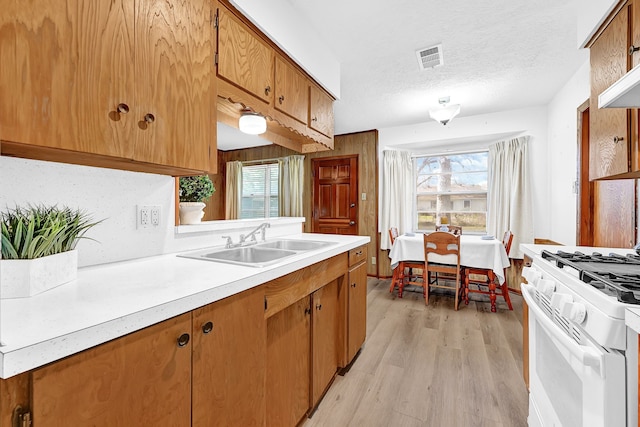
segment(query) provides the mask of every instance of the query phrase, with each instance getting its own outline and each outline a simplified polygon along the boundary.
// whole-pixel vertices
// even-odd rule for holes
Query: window
[[[240,218],[266,218],[278,216],[278,180],[279,172],[277,163],[270,164],[242,166],[242,192]]]
[[[433,230],[438,218],[445,216],[449,219],[449,224],[462,226],[465,233],[486,233],[487,190],[488,170],[488,151],[479,152],[417,157],[414,161],[416,181],[416,191],[415,214],[416,229],[428,231]]]

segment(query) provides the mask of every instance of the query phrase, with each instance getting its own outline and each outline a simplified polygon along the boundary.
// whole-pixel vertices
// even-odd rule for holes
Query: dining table
[[[505,283],[505,276],[504,269],[510,266],[510,261],[508,257],[504,246],[501,241],[496,239],[491,236],[473,235],[466,235],[464,234],[460,236],[460,265],[462,266],[486,269],[491,269],[495,274],[501,284]],[[400,261],[424,261],[424,233],[406,233],[396,238],[389,253],[392,268],[396,267]],[[450,263],[447,258],[433,259],[430,256],[430,262]],[[452,261],[455,264],[455,255]]]

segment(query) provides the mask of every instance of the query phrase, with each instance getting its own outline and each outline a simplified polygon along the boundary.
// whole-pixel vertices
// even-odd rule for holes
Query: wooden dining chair
[[[465,304],[469,304],[469,293],[475,293],[488,294],[490,299],[491,307],[491,312],[496,312],[496,288],[499,287],[502,295],[506,302],[509,310],[513,310],[512,304],[510,300],[509,293],[508,284],[506,280],[506,268],[504,271],[505,282],[501,285],[498,278],[491,269],[474,268],[470,267],[464,267],[464,296]],[[513,234],[510,230],[505,232],[502,242],[508,257],[510,250],[513,239]],[[470,287],[474,284],[475,288]]]
[[[424,269],[424,261],[400,261],[393,271],[393,274],[390,289],[391,294],[397,285],[398,289],[398,298],[402,298],[403,289],[406,284],[416,284],[418,276],[415,275],[413,270],[416,269],[420,270]],[[389,230],[389,235],[392,246],[395,242],[395,239],[399,236],[398,229],[392,226]]]
[[[460,236],[449,232],[436,231],[436,232],[424,235],[425,268],[423,274],[425,303],[428,305],[428,301],[430,288],[439,288],[455,290],[455,297],[454,308],[457,312],[461,291],[460,243]],[[454,277],[454,286],[446,284],[452,280],[437,277],[437,273],[446,273]],[[431,273],[436,273],[435,280],[431,281]],[[440,279],[443,279],[443,284],[438,283]]]
[[[447,231],[454,234],[455,235],[461,235],[462,233],[462,226],[458,226],[450,225],[446,224],[447,230],[444,230],[441,228],[445,226],[443,225],[436,225],[435,227],[435,231]]]

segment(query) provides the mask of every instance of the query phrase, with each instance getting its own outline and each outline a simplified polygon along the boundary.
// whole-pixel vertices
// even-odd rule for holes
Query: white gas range
[[[523,295],[529,307],[529,354],[530,404],[528,421],[530,426],[638,426],[638,361],[638,336],[625,326],[625,312],[627,307],[639,307],[640,299],[640,258],[631,249],[534,245],[522,245],[523,251],[533,259],[531,267],[524,267],[522,274],[528,283],[522,285]]]

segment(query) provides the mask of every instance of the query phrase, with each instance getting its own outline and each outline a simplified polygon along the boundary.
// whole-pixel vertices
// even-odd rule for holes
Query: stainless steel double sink
[[[188,253],[178,254],[179,257],[211,261],[254,267],[263,267],[277,263],[281,261],[285,258],[293,256],[303,252],[312,251],[336,244],[333,242],[304,240],[280,239],[256,244],[249,246],[219,249],[206,249]]]

